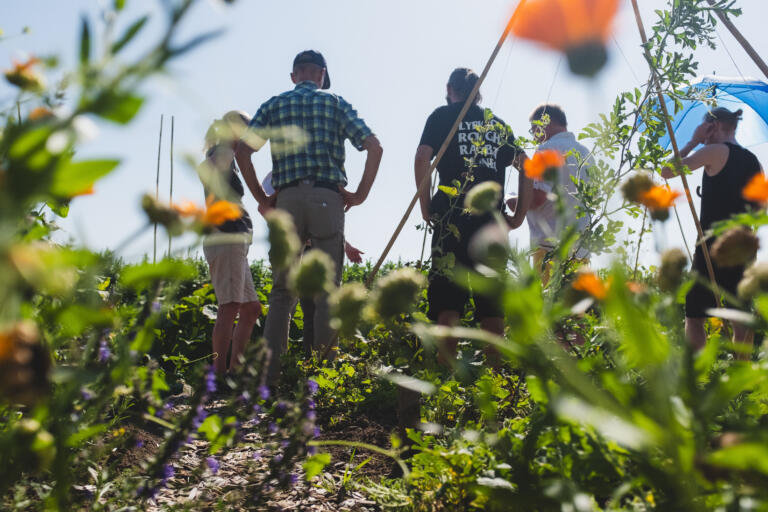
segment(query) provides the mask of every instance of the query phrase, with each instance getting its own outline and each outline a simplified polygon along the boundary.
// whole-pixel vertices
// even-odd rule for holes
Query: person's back
[[[709,230],[715,222],[729,219],[733,215],[746,212],[751,208],[758,208],[758,205],[748,202],[743,196],[743,190],[754,175],[761,172],[761,165],[756,156],[747,149],[737,144],[724,142],[729,151],[728,158],[725,165],[720,172],[712,176],[705,173],[702,178],[702,197],[700,218],[703,230]]]

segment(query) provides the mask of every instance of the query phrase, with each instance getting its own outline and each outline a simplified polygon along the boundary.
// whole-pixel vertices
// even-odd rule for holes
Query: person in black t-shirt
[[[702,124],[696,129],[689,143],[681,150],[682,164],[692,170],[703,168],[700,221],[705,232],[716,222],[725,220],[736,214],[742,213],[759,206],[744,199],[743,190],[753,176],[762,172],[762,167],[755,155],[738,144],[735,134],[742,111],[733,112],[719,106],[707,113]],[[711,289],[697,282],[686,296],[686,335],[689,341],[698,351],[706,345],[705,319],[707,309],[719,307]],[[713,269],[718,287],[732,296],[737,296],[737,286],[743,276],[744,266],[728,267],[719,266],[713,261]],[[701,246],[697,246],[692,267],[707,282],[709,278]],[[743,325],[733,322],[734,343],[748,343],[752,338],[752,331]],[[664,178],[669,179],[677,175],[671,167],[665,167],[661,173]],[[699,144],[704,144],[703,148],[688,156]],[[706,245],[711,249],[714,241],[710,238]]]
[[[206,135],[206,159],[200,167],[200,176],[204,186],[206,201],[225,200],[239,204],[241,211],[241,217],[216,226],[211,233],[206,235],[203,242],[204,255],[208,264],[212,283],[218,304],[218,310],[212,336],[214,370],[217,376],[222,376],[240,363],[254,326],[262,311],[254,285],[247,257],[248,250],[252,240],[252,220],[241,204],[245,189],[238,176],[234,158],[234,148],[241,133],[245,131],[250,118],[244,113],[233,111],[213,123]],[[227,355],[232,345],[229,363],[227,365]]]
[[[532,183],[522,171],[526,155],[514,146],[514,138],[502,120],[494,116],[487,122],[484,109],[479,106],[480,94],[462,121],[437,168],[439,185],[456,188],[459,194],[452,196],[439,189],[432,198],[426,190],[419,197],[423,219],[433,227],[432,246],[432,264],[429,276],[428,298],[430,319],[441,325],[456,326],[462,314],[469,296],[467,289],[455,283],[448,267],[458,266],[472,269],[477,265],[470,256],[468,248],[473,235],[494,220],[491,214],[476,216],[463,213],[466,192],[479,183],[495,181],[504,189],[506,168],[513,164],[520,172],[519,188],[520,196],[519,205],[513,216],[505,215],[509,228],[514,229],[523,224],[532,194]],[[439,150],[479,78],[472,70],[459,68],[451,73],[447,86],[447,105],[438,108],[428,117],[415,158],[415,178],[418,186],[428,171],[431,161]],[[482,328],[497,334],[503,334],[504,324],[502,306],[492,299],[476,293],[474,297],[476,316]],[[456,340],[447,340],[441,355],[442,361],[456,356]],[[481,130],[491,124],[501,129]],[[500,199],[498,208],[503,213],[504,205]]]

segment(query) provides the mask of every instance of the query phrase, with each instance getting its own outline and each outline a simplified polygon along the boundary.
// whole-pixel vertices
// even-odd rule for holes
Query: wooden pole
[[[391,238],[387,244],[383,252],[373,268],[365,284],[370,287],[384,261],[408,219],[419,198],[420,194],[430,186],[431,177],[440,162],[468,111],[473,104],[481,86],[488,74],[510,32],[520,6],[528,0],[520,0],[518,7],[503,32],[479,78],[466,100],[457,118],[425,175],[418,187],[416,192]]]
[[[631,0],[638,28],[643,44],[645,56],[652,73],[651,82],[656,91],[672,146],[674,154],[674,163],[676,171],[682,168],[682,160],[669,113],[661,88],[657,70],[652,63],[652,59],[645,30],[638,6],[637,0]],[[696,226],[698,237],[697,244],[700,244],[709,276],[712,284],[717,304],[721,303],[720,298],[719,288],[716,282],[709,252],[705,242],[704,233],[694,205],[686,175],[682,171],[679,175],[682,181],[688,203]]]
[[[163,122],[163,114],[161,114],[160,125],[158,148],[157,168],[156,173],[156,201],[159,201],[159,191],[160,171],[161,149],[162,144]],[[158,227],[156,222],[154,226],[153,260],[153,264],[156,263],[157,249],[157,231]]]
[[[759,55],[754,48],[730,20],[725,13],[720,10],[715,10],[715,12],[718,17],[734,37],[741,45],[745,51],[767,78],[768,78],[768,66],[765,62]],[[714,0],[708,0],[708,3],[714,7],[715,3]]]
[[[173,199],[174,171],[174,132],[175,116],[171,115],[171,120],[170,147],[170,181],[169,202],[172,206]],[[168,252],[167,256],[170,260],[171,255],[172,243],[172,235],[170,231],[168,233]]]

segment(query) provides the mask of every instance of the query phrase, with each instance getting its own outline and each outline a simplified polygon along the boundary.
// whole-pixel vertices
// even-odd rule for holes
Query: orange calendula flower
[[[4,76],[8,82],[22,89],[35,90],[39,90],[44,88],[44,78],[35,67],[41,62],[38,58],[33,57],[22,63],[13,60],[13,68],[4,72]]]
[[[613,20],[618,10],[619,0],[529,0],[521,3],[510,21],[512,33],[519,37],[541,43],[553,49],[566,53],[572,71],[577,74],[591,76],[601,69],[607,59],[605,44],[611,34]]]
[[[565,160],[560,152],[553,150],[546,150],[536,152],[533,157],[525,161],[524,166],[525,173],[527,177],[536,180],[540,180],[544,179],[546,173],[551,169],[556,169],[565,165]]]
[[[665,186],[654,186],[640,195],[640,203],[652,210],[665,210],[673,206],[674,202],[681,194],[680,192],[672,190]]]
[[[742,192],[744,198],[749,201],[759,203],[768,203],[768,180],[763,173],[758,173],[753,177],[745,187]]]
[[[634,294],[639,294],[643,293],[647,290],[647,286],[643,283],[636,282],[632,281],[627,281],[626,285],[629,291]]]
[[[238,219],[242,216],[241,208],[237,204],[222,200],[207,203],[207,208],[201,220],[204,224],[211,225],[219,225],[225,222]]]
[[[585,271],[580,273],[576,280],[572,284],[573,289],[587,293],[596,299],[602,300],[607,296],[608,288],[607,284],[603,281],[594,273],[589,271]]]
[[[55,116],[54,113],[49,109],[45,107],[40,106],[33,109],[29,114],[29,121],[35,121]]]
[[[204,214],[203,210],[199,207],[192,201],[182,201],[184,202],[172,204],[172,208],[182,217],[198,217]]]

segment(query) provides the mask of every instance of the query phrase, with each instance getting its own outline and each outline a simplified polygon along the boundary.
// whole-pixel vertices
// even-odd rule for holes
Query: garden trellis
[[[512,28],[520,11],[526,4],[527,0],[520,0],[511,18],[485,66],[478,81],[468,97],[457,119],[431,164],[428,171],[417,188],[416,192],[393,234],[373,268],[365,284],[370,287],[383,263],[411,214],[421,192],[429,186],[432,174],[436,169],[457,129],[477,95],[502,46],[512,32]],[[681,168],[681,158],[670,116],[665,103],[658,78],[658,74],[648,49],[648,41],[638,7],[637,0],[631,0],[638,28],[643,44],[646,59],[651,70],[651,80],[647,87],[654,88],[660,102],[668,136],[673,148],[675,167]],[[686,177],[680,173],[687,201],[697,228],[697,243],[701,245],[714,293],[719,296],[708,248],[703,244],[704,236]],[[743,36],[719,9],[716,13],[760,69],[768,76],[768,68]],[[683,239],[686,237],[678,217],[678,223]],[[710,5],[715,6],[714,0],[707,0]]]

